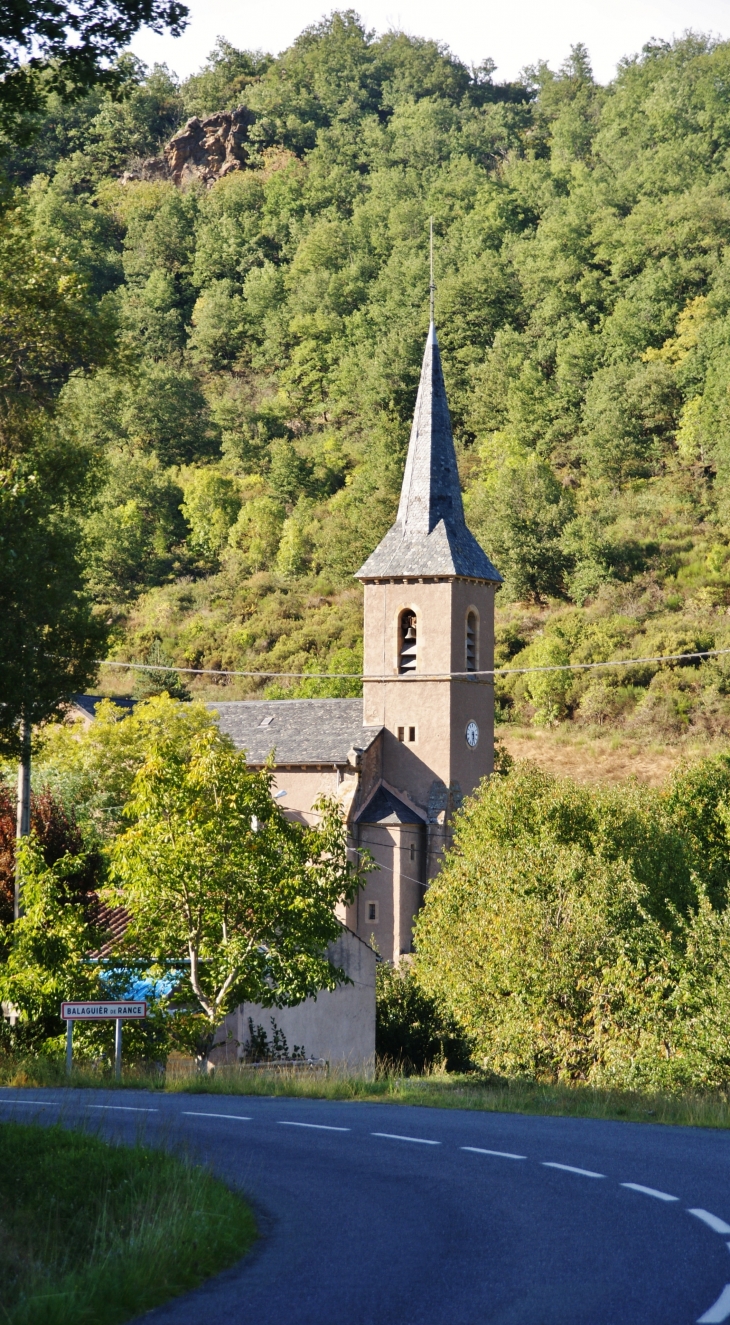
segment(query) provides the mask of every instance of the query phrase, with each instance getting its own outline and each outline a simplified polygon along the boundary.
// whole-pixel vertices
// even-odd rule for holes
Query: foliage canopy
[[[491,779],[459,815],[455,848],[428,894],[416,926],[418,984],[463,1027],[484,1067],[504,1075],[642,1087],[716,1087],[725,1083],[730,1065],[726,992],[728,952],[728,792],[730,788],[730,762],[723,756],[678,775],[664,794],[632,785],[600,792],[553,778],[530,765],[518,765],[504,777]]]
[[[301,672],[336,670],[334,656],[360,648],[359,591],[349,579],[394,518],[427,316],[427,228],[433,214],[436,234],[437,315],[469,522],[507,579],[497,612],[500,661],[544,652],[575,662],[728,645],[725,609],[730,599],[727,239],[729,214],[724,161],[730,118],[725,91],[730,45],[691,34],[626,60],[609,86],[595,84],[586,50],[577,46],[557,72],[540,64],[519,84],[498,84],[490,60],[470,70],[440,43],[393,32],[377,37],[348,9],[312,25],[276,59],[219,42],[199,74],[180,84],[165,70],[129,66],[128,95],[119,103],[97,88],[71,107],[51,98],[33,153],[19,145],[7,160],[25,219],[49,271],[64,270],[67,294],[37,344],[53,346],[55,358],[21,365],[26,379],[53,396],[55,421],[91,482],[76,508],[82,525],[85,585],[123,658],[143,659],[156,644],[179,666]],[[725,662],[577,676],[554,693],[511,677],[499,683],[499,713],[545,724],[569,719],[669,737],[730,730]],[[189,113],[206,115],[244,103],[250,120],[244,165],[206,189],[120,175],[156,150]],[[113,362],[96,346],[105,318],[116,319],[120,337]],[[262,687],[242,678],[229,693],[244,696]]]

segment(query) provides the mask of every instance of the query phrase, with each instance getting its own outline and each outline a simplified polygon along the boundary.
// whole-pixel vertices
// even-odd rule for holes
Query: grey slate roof
[[[348,752],[353,748],[367,749],[377,737],[382,727],[363,727],[363,699],[305,699],[301,700],[233,701],[207,704],[219,714],[219,728],[231,737],[237,748],[246,750],[248,761],[253,764],[263,764],[274,748],[276,765],[317,764],[346,764]]]
[[[431,323],[425,349],[396,523],[357,573],[357,578],[366,579],[431,576],[458,576],[501,583],[501,577],[466,525],[439,349],[434,327]]]
[[[425,823],[425,819],[413,810],[391,792],[381,785],[373,797],[357,817],[356,822],[360,823],[389,825],[398,823],[411,824]]]
[[[71,698],[72,707],[83,713],[91,719],[95,719],[97,706],[105,699],[111,698],[114,705],[131,713],[136,705],[137,701],[131,697],[116,697],[80,694],[74,694]]]

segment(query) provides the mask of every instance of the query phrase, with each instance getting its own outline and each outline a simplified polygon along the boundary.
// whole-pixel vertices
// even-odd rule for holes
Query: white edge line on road
[[[667,1202],[676,1201],[680,1198],[646,1186],[634,1183],[626,1182],[619,1184],[623,1187]]]
[[[306,1128],[316,1130],[327,1130],[337,1132],[349,1132],[351,1128],[329,1125],[322,1125],[300,1122],[285,1120],[278,1120],[278,1125],[292,1126]]]
[[[48,1102],[5,1099],[4,1097],[0,1097],[0,1103],[14,1106],[37,1107],[53,1107],[53,1104]]]
[[[181,1116],[189,1116],[209,1118],[228,1119],[233,1119],[243,1121],[251,1121],[251,1117],[239,1115],[230,1115],[205,1111],[181,1111]]]
[[[720,1325],[730,1317],[730,1285],[726,1285],[717,1301],[699,1318],[698,1325]]]
[[[505,1152],[469,1146],[462,1146],[461,1150],[469,1152],[518,1160],[525,1160],[527,1156],[515,1154],[509,1152]]]
[[[133,1106],[98,1105],[93,1104],[86,1106],[92,1109],[105,1110],[144,1112],[159,1112],[157,1108]]]
[[[542,1161],[543,1166],[549,1167],[593,1178],[604,1178],[605,1175],[591,1171],[576,1167],[560,1163],[547,1161]]]
[[[718,1217],[703,1209],[699,1208],[692,1208],[687,1211],[703,1222],[714,1231],[720,1234],[730,1234],[730,1225]]]
[[[370,1135],[377,1137],[421,1144],[436,1145],[441,1145],[440,1141],[433,1140],[387,1133],[375,1132]]]

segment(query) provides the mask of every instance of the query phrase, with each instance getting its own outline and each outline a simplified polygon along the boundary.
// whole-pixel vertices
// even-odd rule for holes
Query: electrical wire
[[[507,675],[586,670],[633,666],[649,663],[701,660],[729,655],[730,649],[693,650],[675,654],[585,663],[554,664],[526,667],[505,667],[466,672],[454,672],[435,674],[411,674],[414,680],[476,679]],[[136,670],[230,677],[299,679],[348,679],[368,681],[390,681],[398,678],[387,676],[370,676],[359,673],[254,671],[197,668],[155,665],[109,660],[97,660],[95,665]]]
[[[362,673],[329,673],[262,671],[247,671],[197,668],[134,663],[111,660],[95,660],[96,665],[145,671],[182,673],[186,674],[259,678],[263,677],[304,678],[327,678],[362,679]]]

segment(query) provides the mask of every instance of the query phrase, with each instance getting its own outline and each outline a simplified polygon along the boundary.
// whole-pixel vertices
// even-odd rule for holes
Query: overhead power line
[[[455,672],[435,674],[409,674],[414,679],[436,679],[485,678],[504,675],[586,670],[635,666],[648,663],[702,660],[730,654],[730,649],[714,649],[710,650],[687,651],[675,654],[585,663],[552,664],[526,667],[506,667],[466,672]],[[358,673],[302,672],[263,671],[195,668],[157,665],[109,660],[97,660],[97,665],[135,670],[231,677],[298,679],[345,679],[381,681],[395,679],[390,676],[370,676]]]
[[[97,661],[97,665],[159,672],[173,672],[198,675],[253,677],[314,678],[328,678],[363,679],[361,673],[330,673],[263,671],[246,671],[196,668],[133,663],[111,660]]]

